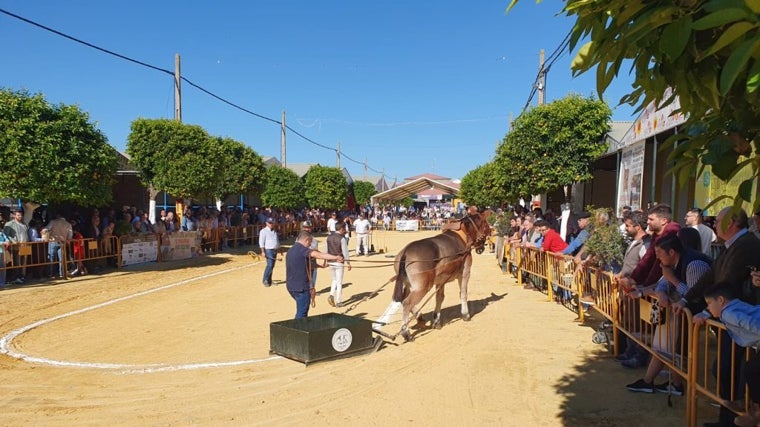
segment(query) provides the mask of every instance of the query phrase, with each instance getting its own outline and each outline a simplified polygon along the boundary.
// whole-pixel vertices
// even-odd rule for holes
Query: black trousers
[[[754,403],[760,404],[760,352],[755,351],[751,358],[747,362],[745,368],[744,375],[749,391],[750,400]]]

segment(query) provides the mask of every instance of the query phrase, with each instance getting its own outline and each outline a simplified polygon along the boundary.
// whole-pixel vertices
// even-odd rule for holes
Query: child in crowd
[[[744,347],[752,347],[757,348],[760,344],[760,306],[752,305],[738,299],[736,295],[736,286],[728,282],[719,282],[704,291],[704,296],[709,314],[703,312],[694,316],[693,322],[697,324],[704,324],[706,319],[711,316],[720,319],[726,326],[728,333],[737,345]],[[747,414],[738,416],[733,420],[736,426],[756,426],[760,421],[760,353],[756,352],[746,364],[744,374],[751,401],[751,408]],[[753,273],[753,283],[760,283],[760,274]]]
[[[85,254],[85,247],[84,238],[81,232],[81,228],[76,222],[72,220],[75,225],[73,228],[73,247],[74,259],[76,263],[76,267],[74,271],[71,272],[71,276],[82,275],[86,275],[87,271],[84,265],[83,261]]]

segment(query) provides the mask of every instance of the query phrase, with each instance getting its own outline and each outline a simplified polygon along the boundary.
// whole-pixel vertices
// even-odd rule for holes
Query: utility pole
[[[368,179],[367,178],[367,159],[365,156],[364,167],[364,180]]]
[[[286,151],[286,113],[283,109],[281,116],[281,163],[282,167],[287,168]]]
[[[181,82],[180,59],[180,55],[177,53],[175,56],[174,84],[175,105],[174,106],[175,113],[174,115],[175,120],[181,122],[182,120],[181,95]]]
[[[514,126],[513,112],[510,112],[509,119],[509,131],[512,131]]]
[[[174,117],[175,121],[182,122],[182,111],[181,88],[181,62],[179,53],[175,53],[174,87],[175,102],[174,105]],[[156,218],[156,199],[158,192],[151,184],[148,189],[149,195],[149,220],[153,223],[155,223]],[[185,199],[175,199],[175,214],[178,220],[181,221],[184,214]]]
[[[546,71],[544,67],[544,59],[545,53],[543,49],[541,49],[539,59],[539,76],[537,90],[538,88],[538,105],[544,105],[545,100],[546,82]]]
[[[337,168],[339,169],[341,168],[340,163],[341,163],[340,154],[340,142],[337,142],[336,156],[336,160]]]
[[[538,93],[538,106],[544,105],[545,100],[546,80],[546,71],[544,65],[545,57],[545,53],[543,49],[541,49],[539,55],[539,64],[538,83],[537,87]],[[542,210],[546,210],[546,196],[540,194],[536,196],[535,195],[530,207],[532,208],[533,202],[537,202]]]

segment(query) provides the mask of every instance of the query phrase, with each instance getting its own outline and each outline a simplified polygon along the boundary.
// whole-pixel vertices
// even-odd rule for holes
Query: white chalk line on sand
[[[80,362],[57,360],[41,357],[37,357],[16,351],[11,345],[13,340],[20,335],[38,327],[48,324],[61,319],[84,313],[114,304],[160,291],[169,289],[196,281],[212,277],[250,267],[259,263],[223,270],[208,274],[195,277],[108,301],[38,321],[15,330],[0,338],[0,353],[31,363],[53,365],[51,366],[86,368],[110,370],[117,370],[124,374],[139,373],[153,373],[173,371],[223,367],[258,363],[282,358],[279,355],[260,359],[256,359],[222,362],[197,363],[181,364],[128,364]]]
[[[195,277],[108,301],[38,321],[14,330],[0,338],[0,353],[5,354],[11,357],[31,363],[48,365],[60,367],[72,367],[120,371],[123,374],[145,374],[186,370],[192,370],[236,366],[259,363],[283,358],[280,356],[271,356],[266,358],[221,362],[177,364],[131,364],[109,363],[79,362],[58,360],[33,356],[14,350],[11,345],[13,340],[20,335],[38,327],[48,324],[61,319],[84,313],[114,304],[160,291],[187,284],[196,281],[247,268],[259,264],[257,262],[252,264],[223,270],[208,274]],[[377,322],[385,322],[399,307],[392,308],[399,303],[391,303],[386,311]]]

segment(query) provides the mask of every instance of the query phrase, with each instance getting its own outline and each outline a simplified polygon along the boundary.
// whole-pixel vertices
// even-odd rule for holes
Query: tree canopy
[[[459,197],[469,205],[497,207],[511,199],[506,191],[506,187],[503,182],[499,180],[500,173],[496,170],[497,166],[494,162],[489,162],[470,171],[462,178],[459,193]]]
[[[252,191],[259,191],[263,188],[265,173],[265,168],[262,158],[252,149],[246,146],[241,142],[228,138],[216,137],[215,142],[221,149],[225,165],[218,188],[214,193],[220,200],[224,200],[231,195],[245,193]]]
[[[90,121],[87,113],[72,105],[51,105],[41,94],[31,95],[25,91],[15,91],[8,89],[0,89],[0,156],[2,163],[0,170],[0,197],[18,198],[34,204],[57,202],[66,202],[86,206],[103,206],[111,202],[114,178],[118,163],[118,153],[108,142],[103,133]]]
[[[667,104],[677,95],[683,113],[687,114],[687,122],[669,142],[679,144],[671,153],[670,160],[674,160],[682,184],[695,174],[701,163],[712,166],[713,174],[726,181],[744,167],[751,167],[754,175],[741,184],[735,198],[736,207],[753,198],[750,189],[760,170],[760,164],[752,153],[760,128],[760,11],[760,2],[753,0],[717,0],[682,2],[654,2],[617,0],[600,5],[578,0],[570,0],[565,7],[566,15],[577,17],[572,36],[573,45],[586,36],[590,39],[580,50],[573,65],[574,72],[582,73],[596,66],[598,92],[604,92],[625,61],[630,61],[635,72],[634,90],[620,100],[642,109],[651,102]],[[673,89],[671,99],[665,99],[668,87]]]
[[[753,197],[750,188],[760,173],[757,149],[760,119],[760,2],[753,0],[670,1],[618,0],[595,2],[584,0],[568,0],[562,10],[576,21],[571,36],[570,50],[574,50],[578,43],[584,42],[571,66],[576,75],[595,69],[598,94],[602,95],[625,64],[634,75],[633,90],[619,101],[636,106],[638,112],[653,102],[663,107],[678,96],[681,111],[687,118],[686,122],[668,142],[675,144],[670,156],[681,183],[694,176],[702,164],[710,165],[715,176],[727,181],[744,168],[751,168],[752,176],[739,185],[738,194],[733,195],[736,208]],[[760,205],[760,199],[756,199],[754,209]],[[512,0],[509,9],[518,1]]]
[[[300,177],[294,172],[281,166],[273,165],[266,169],[265,174],[265,186],[261,195],[261,199],[264,206],[288,209],[301,207],[306,205],[306,200],[304,194],[304,189]]]
[[[365,181],[354,181],[354,193],[356,200],[357,204],[363,206],[369,204],[372,196],[376,194],[375,186],[371,182]]]
[[[310,207],[334,210],[345,209],[348,193],[348,186],[345,178],[341,170],[336,167],[327,167],[315,165],[310,167],[305,177],[305,195]]]
[[[138,119],[132,122],[131,132],[128,138],[127,151],[130,155],[132,163],[138,168],[143,184],[168,193],[178,198],[216,197],[222,199],[229,195],[249,191],[261,185],[264,174],[263,162],[257,153],[242,143],[229,138],[212,137],[201,127],[167,119]]]
[[[495,162],[498,166],[493,169],[497,179],[504,188],[503,195],[524,196],[548,192],[562,186],[592,179],[592,162],[607,150],[607,145],[604,141],[604,135],[608,132],[611,111],[607,104],[594,98],[571,94],[564,98],[528,110],[515,119],[514,126],[497,150]]]

